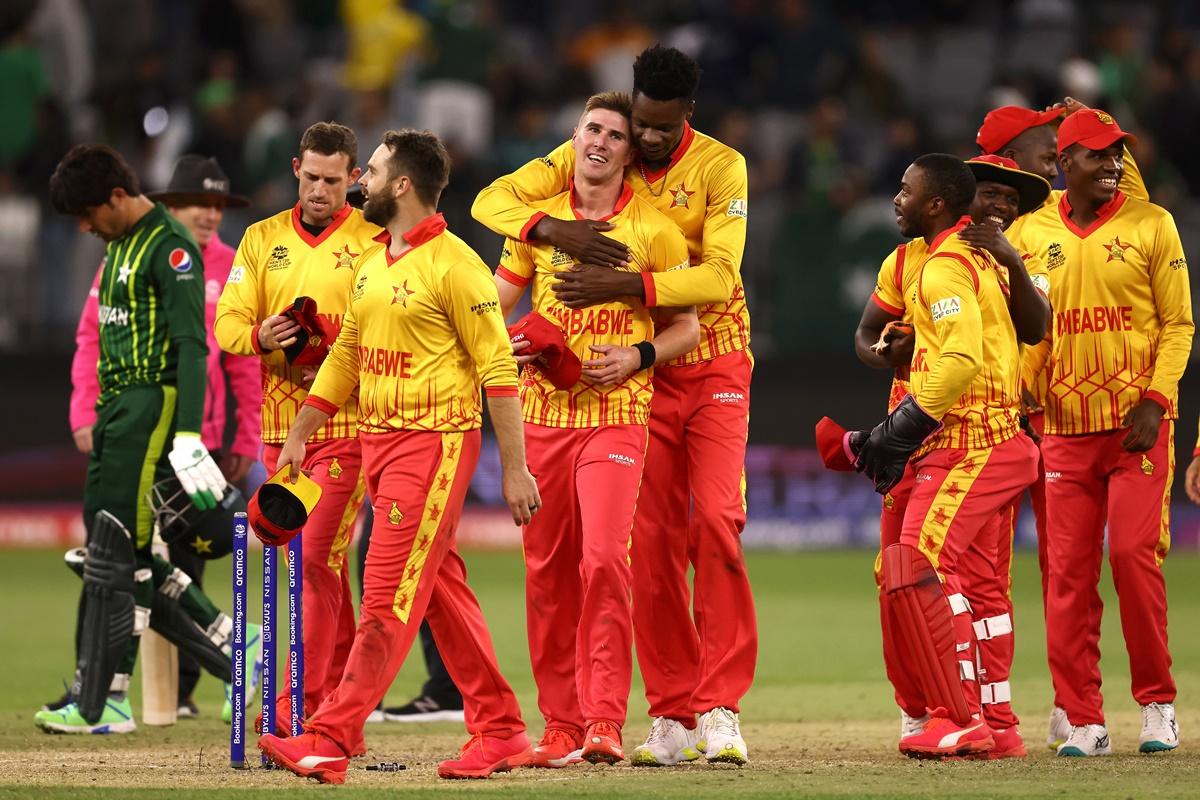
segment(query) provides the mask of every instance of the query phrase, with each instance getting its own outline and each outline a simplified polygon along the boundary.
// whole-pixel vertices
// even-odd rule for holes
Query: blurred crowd
[[[300,130],[318,119],[337,119],[358,131],[362,161],[386,129],[408,126],[433,129],[447,141],[456,165],[442,205],[451,226],[490,262],[500,242],[468,217],[472,198],[490,179],[550,150],[569,135],[584,98],[595,90],[630,87],[632,57],[657,40],[697,56],[704,68],[694,124],[747,155],[751,185],[750,235],[743,270],[755,320],[754,348],[762,356],[845,348],[881,259],[897,239],[890,202],[901,173],[914,156],[931,149],[973,155],[975,130],[987,109],[1009,103],[1041,108],[1069,95],[1108,110],[1141,137],[1136,153],[1154,200],[1174,212],[1187,247],[1200,229],[1200,152],[1190,140],[1200,125],[1200,3],[1190,0],[1105,2],[1101,0],[1010,0],[992,3],[801,0],[319,0],[3,0],[0,20],[0,350],[69,351],[74,324],[103,247],[48,210],[46,181],[59,157],[76,141],[105,141],[119,148],[138,169],[148,190],[164,187],[177,156],[190,151],[217,157],[251,209],[227,212],[221,236],[236,244],[245,225],[295,202],[291,162]]]

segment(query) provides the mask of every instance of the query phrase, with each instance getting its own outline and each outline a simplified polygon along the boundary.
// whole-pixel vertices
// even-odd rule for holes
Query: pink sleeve
[[[260,453],[261,431],[262,380],[260,358],[252,356],[239,356],[226,353],[220,358],[226,378],[226,384],[234,396],[236,423],[234,438],[229,450],[234,454],[258,459]],[[206,275],[210,276],[224,286],[232,267],[235,251],[215,237],[206,256]],[[210,324],[210,348],[217,347]]]
[[[84,427],[94,425],[96,418],[95,406],[99,395],[99,384],[97,370],[99,354],[98,307],[98,288],[103,268],[103,264],[97,272],[81,314],[76,333],[76,348],[71,367],[72,390],[69,407],[69,425],[72,432]]]

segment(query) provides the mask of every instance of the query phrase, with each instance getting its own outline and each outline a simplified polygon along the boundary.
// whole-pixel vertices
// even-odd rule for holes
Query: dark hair
[[[436,205],[448,182],[451,165],[451,159],[440,139],[433,132],[408,129],[386,131],[382,140],[390,152],[388,163],[388,180],[404,175],[409,178],[419,199],[429,205]]]
[[[298,158],[303,161],[304,153],[310,151],[323,155],[331,156],[342,153],[348,156],[348,172],[354,169],[358,162],[358,142],[355,134],[349,127],[333,122],[319,122],[310,126],[303,134],[300,141]]]
[[[972,171],[963,160],[956,156],[943,153],[930,153],[919,157],[912,163],[924,171],[930,196],[938,196],[942,198],[948,210],[956,217],[966,214],[976,194],[976,182]]]
[[[698,63],[680,50],[656,44],[646,49],[638,56],[633,65],[634,77],[633,90],[635,94],[641,93],[655,100],[666,101],[677,99],[690,100],[694,97],[702,71]]]
[[[51,205],[58,213],[76,217],[84,215],[87,209],[108,203],[114,190],[121,187],[130,197],[142,194],[139,179],[130,166],[118,152],[109,146],[100,144],[81,144],[72,148],[57,165],[49,181],[49,190]]]

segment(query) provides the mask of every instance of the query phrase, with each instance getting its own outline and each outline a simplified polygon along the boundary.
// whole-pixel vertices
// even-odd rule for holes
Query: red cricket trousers
[[[1173,702],[1176,695],[1168,649],[1166,591],[1161,566],[1170,545],[1169,518],[1170,490],[1174,472],[1173,421],[1163,420],[1155,446],[1145,453],[1128,453],[1121,446],[1126,429],[1076,436],[1047,435],[1041,444],[1046,472],[1049,583],[1047,605],[1047,643],[1049,663],[1058,697],[1072,725],[1103,724],[1099,642],[1103,604],[1098,590],[1107,522],[1109,560],[1119,601],[1121,623],[1130,665],[1132,694],[1137,703]]]
[[[364,575],[364,590],[359,625],[342,680],[305,727],[327,736],[349,753],[361,739],[366,719],[384,696],[407,655],[423,618],[427,620],[449,673],[463,695],[467,730],[506,738],[525,729],[516,698],[498,668],[492,642],[477,600],[467,584],[465,566],[455,547],[455,533],[480,447],[480,432],[400,432],[360,435],[368,487],[373,502],[375,519]]]
[[[581,735],[586,726],[602,719],[624,726],[632,675],[632,620],[630,604],[630,537],[645,461],[647,433],[643,425],[614,425],[591,428],[556,428],[526,423],[527,465],[537,481],[543,504],[523,532],[526,579],[527,628],[533,674],[538,688],[538,703],[548,728],[559,728]]]
[[[302,467],[322,489],[322,496],[303,529],[303,596],[304,690],[305,716],[311,716],[340,681],[355,629],[354,610],[345,555],[353,534],[353,526],[362,505],[365,489],[362,473],[362,456],[359,439],[334,439],[309,445]],[[285,680],[276,696],[277,720],[289,720],[291,708],[290,696]],[[276,471],[280,445],[265,445],[263,459],[269,475]],[[289,667],[285,656],[281,675],[287,675]]]
[[[752,684],[757,658],[757,630],[753,598],[740,538],[746,519],[744,460],[748,425],[752,362],[748,352],[736,351],[696,365],[655,368],[646,476],[638,504],[633,539],[633,606],[636,649],[651,717],[666,716],[693,728],[696,715],[721,706],[738,712],[740,701]],[[687,577],[689,560],[694,570],[694,599],[690,595]]]
[[[973,713],[980,711],[981,687],[976,665],[977,633],[968,592],[971,556],[966,554],[973,544],[977,545],[979,564],[994,558],[996,546],[989,537],[999,537],[997,520],[1036,478],[1037,448],[1029,437],[1020,434],[994,447],[976,450],[942,449],[932,451],[914,463],[916,473],[901,532],[900,543],[919,549],[928,557],[943,579],[943,588],[952,610],[956,647],[959,657],[964,696]],[[992,568],[989,580],[994,586],[999,579]],[[1011,551],[1011,522],[1007,539]],[[1003,582],[1007,589],[1007,569]],[[969,568],[962,569],[965,558]],[[979,617],[986,625],[990,619]]]
[[[969,545],[959,560],[959,573],[965,597],[970,605],[972,624],[978,643],[976,668],[984,717],[992,728],[1003,730],[1020,723],[1011,707],[1011,690],[1008,682],[1014,653],[1011,592],[1012,540],[1018,501],[1014,501],[992,517]],[[906,656],[896,647],[888,613],[881,594],[881,625],[885,671],[893,687],[897,705],[911,716],[918,717],[926,712],[925,698],[914,676],[915,665],[901,660]],[[881,547],[875,563],[876,586],[882,587],[882,551],[899,541],[916,473],[911,463],[900,483],[884,496],[881,513]]]

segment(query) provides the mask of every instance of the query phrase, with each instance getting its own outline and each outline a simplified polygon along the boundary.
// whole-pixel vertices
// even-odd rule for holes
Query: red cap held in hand
[[[301,472],[295,483],[287,482],[291,465],[285,465],[260,487],[250,500],[247,507],[247,520],[255,534],[267,546],[282,546],[298,534],[320,499],[322,491],[319,485]]]
[[[566,344],[563,329],[554,321],[534,311],[528,314],[508,329],[512,344],[528,340],[531,346],[521,354],[538,354],[541,358],[530,363],[540,370],[557,389],[568,389],[580,380],[582,364],[579,358]]]
[[[856,456],[850,446],[850,438],[852,434],[830,418],[825,416],[817,424],[815,430],[817,447],[826,468],[835,471],[854,471]]]
[[[297,341],[283,350],[284,354],[290,364],[295,366],[316,365],[322,363],[336,337],[335,333],[327,320],[317,315],[317,305],[315,300],[306,296],[296,297],[292,306],[279,313],[298,324],[302,330],[296,335]]]

